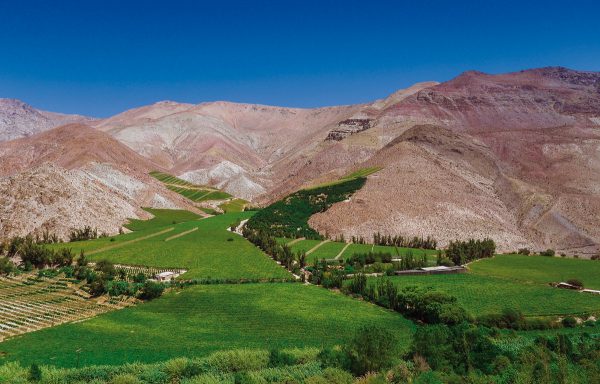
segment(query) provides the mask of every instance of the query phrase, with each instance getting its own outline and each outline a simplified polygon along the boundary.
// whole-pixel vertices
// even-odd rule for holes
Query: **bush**
[[[143,300],[152,300],[161,296],[165,288],[163,284],[149,280],[147,280],[140,291],[139,298]]]
[[[0,275],[7,275],[15,271],[16,270],[16,266],[14,264],[9,258],[5,257],[0,257]]]
[[[37,364],[36,365],[35,363],[30,366],[29,373],[28,377],[29,381],[36,382],[38,382],[42,380],[42,372],[40,368]]]
[[[527,248],[522,248],[518,250],[518,254],[524,255],[528,255],[530,254],[530,250]]]
[[[555,251],[552,249],[547,249],[547,250],[540,252],[541,257],[542,256],[546,256],[551,257],[555,256]]]
[[[263,369],[268,367],[270,354],[266,351],[260,350],[246,350],[242,349],[240,350],[222,351],[216,352],[209,356],[206,361],[208,366],[221,372],[234,372]]]
[[[573,328],[577,326],[577,321],[574,317],[570,316],[566,316],[568,317],[563,318],[561,322],[562,323],[564,327],[571,328]]]

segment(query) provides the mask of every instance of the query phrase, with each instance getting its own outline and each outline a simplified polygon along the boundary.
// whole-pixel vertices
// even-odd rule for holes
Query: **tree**
[[[0,274],[8,275],[16,269],[14,264],[9,258],[5,257],[0,257]]]
[[[397,348],[397,341],[395,335],[387,329],[378,326],[370,325],[360,327],[350,343],[345,347],[345,351],[349,360],[351,369],[356,375],[363,375],[369,372],[378,372],[384,369],[391,367],[396,356]]]

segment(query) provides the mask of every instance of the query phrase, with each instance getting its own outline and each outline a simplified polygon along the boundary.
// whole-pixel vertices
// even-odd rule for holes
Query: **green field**
[[[200,215],[184,210],[162,209],[144,208],[155,217],[149,220],[144,220],[130,219],[130,222],[125,227],[132,231],[139,231],[141,230],[158,228],[174,224],[201,219]]]
[[[463,274],[388,277],[399,287],[416,286],[430,287],[436,290],[443,291],[456,297],[459,303],[473,315],[478,316],[483,314],[498,313],[505,308],[513,308],[521,310],[526,316],[541,316],[567,314],[575,314],[600,311],[600,296],[559,289],[544,285],[520,283],[516,281],[471,273]]]
[[[257,248],[242,237],[226,230],[230,225],[238,220],[249,218],[254,212],[240,212],[220,215],[201,220],[194,220],[162,227],[154,227],[147,224],[149,228],[128,234],[113,237],[114,241],[107,238],[66,244],[78,253],[82,249],[87,253],[90,260],[95,261],[106,259],[115,263],[165,268],[183,268],[189,271],[180,277],[185,279],[206,278],[250,279],[289,278],[290,274],[274,262]],[[165,216],[171,218],[170,212],[165,212]],[[64,247],[65,244],[58,244],[53,247]],[[162,217],[158,221],[169,221]],[[197,230],[184,234],[195,228]],[[172,238],[179,234],[184,236]],[[134,240],[144,238],[141,242]],[[139,227],[144,223],[136,223]]]
[[[233,197],[229,194],[212,187],[197,185],[178,178],[169,174],[160,172],[150,172],[150,175],[162,182],[170,189],[195,202],[199,202],[213,200],[223,200]]]
[[[424,252],[430,265],[435,265],[437,257],[437,250],[415,249],[399,247],[372,245],[370,244],[350,244],[344,251],[339,259],[348,259],[353,255],[359,253],[367,253],[371,252],[380,253],[389,253],[394,257],[403,256],[412,251],[413,257],[420,257]],[[346,245],[346,243],[333,241],[324,244],[307,256],[307,261],[311,262],[315,260],[335,258]],[[308,251],[323,241],[319,240],[302,240],[291,245],[291,248],[294,253],[301,251]],[[293,239],[283,238],[278,238],[277,241],[281,244],[289,243]]]
[[[413,324],[396,313],[318,287],[290,283],[219,285],[200,285],[169,293],[151,302],[99,316],[88,321],[53,327],[8,340],[0,344],[0,361],[18,360],[25,365],[33,363],[75,367],[77,360],[75,350],[81,349],[81,365],[102,364],[117,364],[136,361],[153,362],[179,356],[201,356],[220,349],[325,346],[341,343],[352,337],[355,329],[364,324],[377,324],[394,331],[405,347],[409,344]]]
[[[244,211],[244,208],[248,203],[249,202],[243,199],[236,198],[226,202],[218,206],[226,213],[236,212],[240,212]]]
[[[600,261],[567,258],[536,256],[512,255],[503,255],[490,259],[484,259],[470,264],[470,269],[474,272],[502,278],[509,278],[513,280],[542,284],[547,284],[553,282],[565,281],[569,279],[578,279],[583,282],[586,288],[600,290]]]
[[[549,286],[548,282],[578,277],[592,287],[597,287],[600,281],[600,263],[594,261],[531,256],[502,255],[489,259],[482,259],[469,265],[470,271],[464,274],[407,276],[389,277],[397,286],[404,287],[413,285],[427,287],[446,292],[456,297],[461,305],[474,315],[498,313],[505,308],[513,308],[521,310],[526,316],[542,316],[568,314],[600,313],[600,296],[569,290],[560,289]],[[377,278],[371,278],[372,284]]]

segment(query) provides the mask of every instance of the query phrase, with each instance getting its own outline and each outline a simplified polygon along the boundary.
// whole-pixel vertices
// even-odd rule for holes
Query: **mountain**
[[[183,208],[200,213],[190,202],[166,188],[159,182],[147,174],[158,167],[105,133],[82,124],[69,124],[27,137],[0,143],[0,236],[39,234],[47,230],[65,239],[72,229],[89,225],[109,234],[117,233],[128,218],[147,218],[151,216],[140,207],[170,208]]]
[[[85,116],[75,115],[70,115],[44,111],[36,109],[25,103],[19,100],[13,99],[0,98],[0,141],[6,141],[29,136],[61,125],[72,123],[86,123],[94,120]]]
[[[69,125],[0,145],[0,173],[14,178],[50,163],[66,172],[89,172],[94,167],[109,167],[140,182],[177,207],[187,204],[147,178],[147,170],[161,170],[195,183],[216,186],[258,204],[267,204],[297,189],[336,179],[349,172],[368,166],[383,166],[382,170],[368,178],[366,186],[351,199],[313,217],[310,224],[323,233],[371,237],[373,233],[433,236],[443,245],[456,238],[493,237],[502,251],[512,251],[521,246],[536,249],[552,248],[572,254],[588,255],[599,251],[600,233],[596,219],[600,213],[600,73],[549,67],[497,75],[468,71],[445,83],[427,82],[418,84],[371,103],[311,109],[290,108],[223,102],[188,104],[166,101],[130,110],[107,119],[87,121],[87,125]],[[134,206],[142,201],[137,197],[128,199]],[[42,209],[34,204],[27,209]]]
[[[513,250],[519,246],[555,248],[569,253],[590,254],[598,252],[600,234],[596,219],[600,213],[600,73],[576,71],[552,67],[499,75],[467,72],[450,81],[424,89],[383,109],[369,120],[370,128],[353,136],[352,141],[372,139],[386,143],[365,164],[381,162],[385,169],[372,178],[352,202],[337,206],[312,220],[316,227],[331,234],[342,233],[368,236],[375,230],[437,235],[443,245],[453,238],[488,235],[498,240],[501,250]],[[347,157],[351,150],[339,147],[336,157]],[[351,214],[352,220],[342,219]]]

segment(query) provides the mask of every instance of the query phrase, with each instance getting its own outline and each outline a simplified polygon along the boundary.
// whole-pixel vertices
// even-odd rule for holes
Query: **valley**
[[[599,74],[548,68],[496,76],[467,72],[445,83],[421,83],[369,104],[311,109],[284,108],[219,102],[198,105],[162,102],[103,119],[68,118],[70,124],[54,127],[46,120],[15,138],[0,143],[0,272],[0,382],[36,367],[66,383],[90,382],[109,383],[126,374],[139,382],[212,383],[350,382],[371,372],[356,362],[394,350],[372,374],[393,376],[392,367],[402,367],[403,376],[451,378],[466,373],[490,380],[502,379],[502,363],[524,376],[537,368],[525,358],[535,351],[556,358],[555,343],[566,343],[596,361],[600,307],[600,269],[596,212],[597,134],[594,119],[600,112],[595,86],[600,83]],[[574,378],[595,373],[579,356],[561,357]],[[450,368],[438,351],[473,356]],[[547,104],[550,99],[564,100],[560,108]],[[374,340],[380,344],[365,352],[361,348]]]

